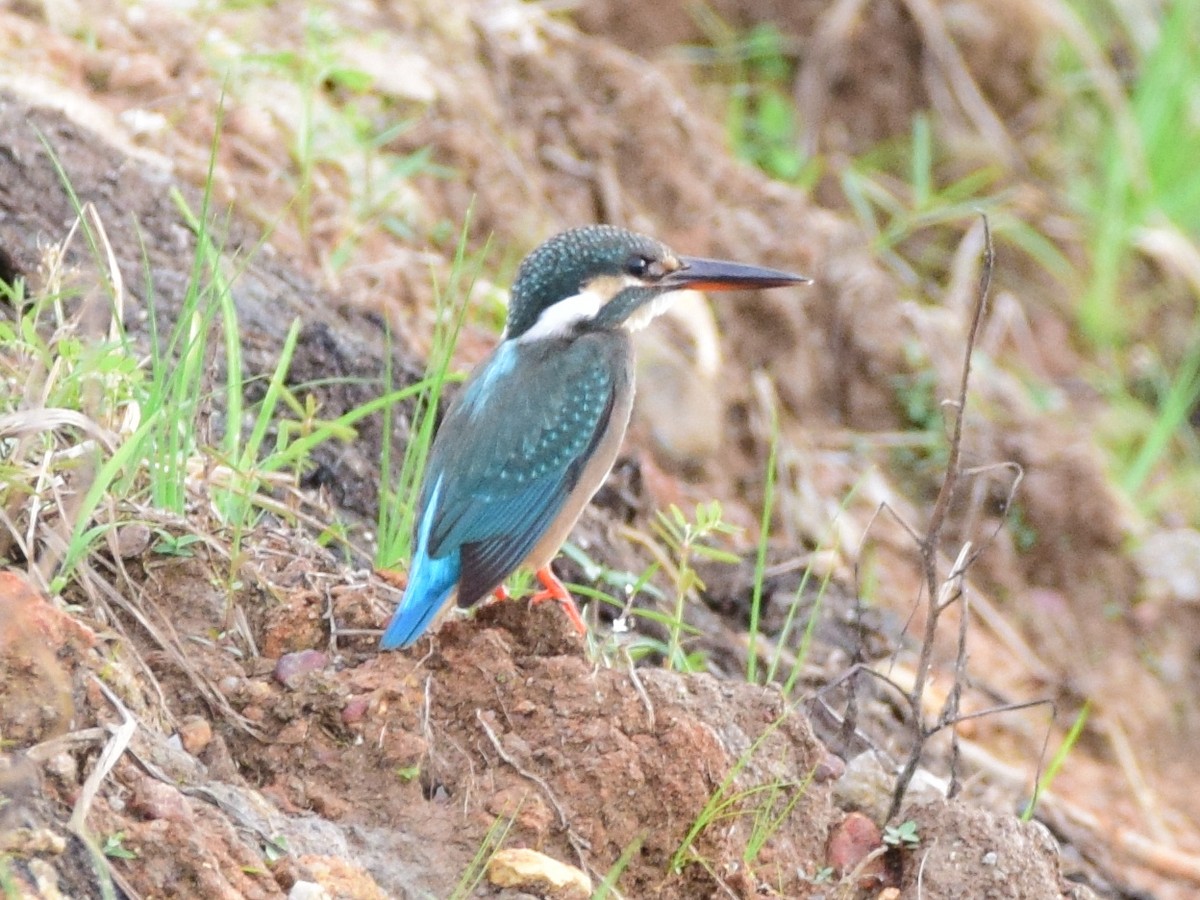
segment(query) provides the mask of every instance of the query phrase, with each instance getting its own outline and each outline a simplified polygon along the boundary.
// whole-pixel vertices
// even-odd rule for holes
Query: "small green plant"
[[[686,603],[705,587],[694,566],[697,560],[702,559],[735,565],[739,560],[736,554],[718,548],[714,543],[716,539],[736,533],[737,529],[723,521],[720,502],[697,503],[692,521],[674,504],[665,512],[659,511],[654,527],[655,533],[669,553],[658,561],[671,580],[674,597],[674,608],[671,614],[661,619],[668,629],[668,638],[663,648],[664,666],[671,670],[687,672],[702,670],[703,660],[684,650],[684,635],[695,631],[684,622]],[[643,615],[653,617],[651,611],[642,610]]]
[[[773,782],[765,787],[764,795],[751,812],[753,819],[752,826],[742,856],[743,861],[748,866],[752,866],[757,860],[766,843],[778,832],[804,795],[808,781],[798,783]]]
[[[797,53],[774,24],[762,24],[740,34],[704,6],[695,9],[698,24],[709,40],[709,48],[692,48],[692,56],[711,69],[716,79],[727,86],[726,131],[735,154],[777,180],[810,187],[828,172],[841,191],[842,198],[871,238],[877,254],[913,287],[946,268],[965,222],[973,222],[981,211],[987,211],[997,236],[1019,249],[1057,278],[1066,278],[1071,270],[1065,255],[1022,217],[1011,181],[1001,166],[983,166],[949,183],[940,178],[933,128],[926,114],[914,116],[910,141],[888,141],[848,162],[806,156],[793,95]],[[900,253],[901,245],[922,234],[925,238]]]
[[[396,237],[412,239],[416,197],[411,187],[412,178],[422,175],[446,176],[452,173],[433,162],[427,146],[405,154],[388,149],[413,123],[413,109],[405,110],[385,91],[379,91],[376,76],[355,63],[346,29],[331,10],[311,5],[304,13],[302,45],[266,53],[238,54],[231,78],[233,91],[261,89],[261,83],[273,76],[295,92],[295,108],[290,104],[279,112],[291,116],[292,154],[296,177],[295,206],[300,234],[307,239],[312,234],[318,184],[323,177],[343,183],[349,202],[348,216],[341,222],[337,242],[327,257],[331,268],[338,272],[352,259],[363,236],[376,229]]]
[[[1176,360],[1162,363],[1149,397],[1130,399],[1132,376],[1112,378],[1113,362],[1130,370],[1145,351],[1145,330],[1154,330],[1154,321],[1180,321],[1156,308],[1167,302],[1184,311],[1194,333],[1200,326],[1195,304],[1195,261],[1200,251],[1200,189],[1194,176],[1195,160],[1200,157],[1200,119],[1195,114],[1194,85],[1200,81],[1200,5],[1192,0],[1169,3],[1136,27],[1095,0],[1072,0],[1081,32],[1058,47],[1056,83],[1070,87],[1060,103],[1072,113],[1058,118],[1062,126],[1054,147],[1067,172],[1069,197],[1086,229],[1090,266],[1076,313],[1080,330],[1091,345],[1109,353],[1095,379],[1114,406],[1143,405],[1152,415],[1124,417],[1112,453],[1120,484],[1137,505],[1151,512],[1172,500],[1144,487],[1166,459],[1174,470],[1194,468],[1199,454],[1186,426],[1200,399],[1200,345],[1187,342]],[[1131,303],[1129,295],[1145,277],[1145,262],[1175,278],[1184,290],[1157,289],[1140,303]],[[1119,73],[1110,69],[1104,57],[1108,46],[1122,47],[1126,60]],[[1161,287],[1171,280],[1156,273],[1151,278]]]
[[[916,822],[912,820],[907,820],[897,825],[889,825],[885,827],[882,839],[887,846],[903,850],[912,850],[920,845],[920,838]]]
[[[204,538],[195,534],[185,534],[175,535],[160,529],[154,529],[159,539],[152,545],[151,550],[160,555],[182,558],[193,558],[195,554],[191,547],[198,543],[203,543]]]
[[[1091,230],[1091,277],[1078,312],[1082,332],[1098,346],[1119,346],[1129,335],[1128,305],[1122,300],[1122,284],[1135,254],[1146,252],[1148,232],[1174,232],[1195,247],[1195,236],[1200,233],[1200,190],[1193,176],[1194,162],[1200,155],[1200,122],[1195,115],[1193,87],[1200,79],[1200,6],[1191,0],[1166,4],[1163,17],[1139,33],[1096,34],[1099,39],[1125,48],[1132,58],[1120,77],[1130,74],[1123,85],[1113,72],[1107,91],[1104,79],[1095,77],[1094,64],[1083,44],[1061,45],[1058,61],[1061,83],[1076,87],[1076,94],[1063,99],[1076,114],[1061,117],[1061,147],[1071,166],[1073,196]],[[1074,0],[1082,23],[1099,31],[1103,24],[1129,21],[1097,12],[1090,0]]]
[[[63,508],[69,512],[67,545],[41,568],[56,570],[46,587],[60,594],[101,536],[121,524],[122,510],[138,504],[181,518],[202,491],[218,525],[228,528],[231,545],[229,583],[236,584],[241,536],[267,512],[288,520],[294,512],[272,495],[279,487],[293,484],[307,469],[312,451],[324,441],[352,439],[357,422],[425,391],[427,381],[390,392],[332,419],[325,419],[305,388],[287,385],[288,368],[299,337],[300,322],[292,322],[276,365],[265,377],[259,400],[246,402],[240,331],[232,287],[249,256],[230,261],[219,245],[209,209],[217,144],[214,136],[207,185],[198,211],[175,194],[176,209],[196,240],[189,279],[169,333],[160,332],[153,281],[146,266],[147,347],[123,332],[125,293],[102,224],[92,208],[81,205],[49,145],[45,147],[79,219],[70,239],[87,241],[98,285],[84,297],[66,290],[60,270],[51,266],[42,295],[27,298],[24,282],[0,286],[21,316],[0,322],[0,375],[27,390],[3,392],[0,412],[16,415],[22,440],[3,445],[0,476],[23,503],[6,507],[9,518]],[[158,529],[155,553],[186,555],[201,537],[172,529]],[[36,524],[11,530],[0,539],[0,556],[8,557],[7,547],[39,531]],[[335,522],[321,533],[324,540],[336,540],[343,531]],[[22,547],[22,557],[34,560],[37,547]],[[73,495],[62,495],[62,484],[69,485]]]
[[[720,504],[715,501],[697,505],[693,520],[675,506],[658,513],[652,535],[636,532],[630,536],[648,551],[654,560],[639,573],[619,571],[600,565],[574,544],[564,544],[563,554],[582,567],[590,584],[570,584],[573,595],[603,603],[621,611],[614,628],[614,637],[595,649],[606,657],[620,647],[634,663],[650,657],[659,657],[666,668],[682,672],[704,671],[707,661],[703,653],[686,650],[687,638],[699,632],[685,621],[686,605],[704,586],[695,568],[696,562],[701,559],[725,563],[737,563],[738,556],[715,546],[722,537],[736,533],[736,529],[723,521]],[[659,624],[667,633],[666,639],[640,634],[631,639],[619,637],[628,627],[627,616]],[[532,586],[532,575],[519,571],[508,582],[509,593],[515,598],[525,596]],[[672,607],[668,610],[634,606],[634,601],[644,595]],[[651,582],[660,573],[665,573],[671,589],[665,592]],[[598,588],[597,584],[610,588],[614,593]]]
[[[958,243],[958,235],[985,213],[996,237],[1025,254],[1050,275],[1060,279],[1067,278],[1072,268],[1062,252],[1015,211],[1015,191],[1007,185],[1004,169],[987,165],[946,184],[939,178],[937,146],[928,116],[915,115],[909,142],[888,142],[850,162],[838,175],[843,197],[872,241],[875,251],[906,283],[919,288],[926,279],[945,271]]]
[[[1064,740],[1044,773],[1038,780],[1031,798],[1021,814],[1021,818],[1024,822],[1032,819],[1038,800],[1043,793],[1049,789],[1081,735],[1090,715],[1091,701],[1087,700],[1081,708]]]
[[[263,848],[263,856],[268,864],[273,864],[284,858],[291,853],[286,837],[282,835],[278,835],[265,842]]]
[[[937,373],[922,346],[911,340],[904,343],[903,350],[907,372],[892,376],[892,385],[906,422],[913,428],[933,434],[943,435],[944,424],[938,390]]]
[[[806,793],[813,775],[811,771],[799,782],[773,782],[738,791],[733,791],[733,784],[766,740],[792,713],[786,710],[781,716],[769,724],[758,737],[737,759],[691,825],[683,840],[672,856],[669,866],[670,872],[679,873],[689,862],[702,862],[695,849],[696,842],[706,830],[719,822],[744,816],[753,816],[753,823],[745,851],[746,863],[752,862],[770,837],[778,830],[799,801]]]
[[[791,669],[786,678],[782,680],[781,689],[784,697],[792,698],[800,675],[804,671],[820,617],[824,602],[834,571],[832,567],[826,567],[816,591],[795,654]],[[784,651],[796,625],[795,621],[813,576],[813,567],[805,568],[788,610],[765,676],[768,682],[778,682],[782,677],[781,667],[784,662]],[[826,550],[840,551],[840,530],[831,526],[828,540],[817,547],[815,553],[819,554]],[[843,498],[838,511],[839,516],[843,514],[868,476],[864,473]]]
[[[889,448],[889,460],[896,471],[907,474],[913,480],[914,492],[918,494],[943,471],[949,455],[949,446],[939,388],[938,376],[924,348],[914,341],[907,341],[903,343],[906,371],[889,376],[899,410],[909,428],[905,441]]]
[[[56,529],[47,558],[42,558],[44,523],[65,509],[76,516],[65,522],[67,528],[91,514],[113,476],[97,463],[107,455],[129,462],[133,454],[126,449],[136,433],[146,382],[135,358],[125,353],[108,316],[106,289],[97,286],[83,297],[65,287],[61,264],[67,241],[47,266],[45,293],[27,298],[21,281],[6,292],[19,303],[19,319],[0,322],[0,380],[12,389],[0,391],[0,413],[5,414],[15,439],[0,444],[0,480],[4,485],[6,528],[0,535],[0,557],[11,558],[7,549],[14,543],[41,578],[49,575],[54,563],[80,549],[79,529],[75,529],[65,550]],[[99,247],[104,240],[91,229],[98,220],[91,208],[78,207],[81,223],[72,235],[82,233],[103,260],[111,259]],[[24,517],[23,527],[15,528],[10,524]],[[81,503],[78,492],[87,494]]]
[[[408,783],[416,779],[420,774],[421,769],[419,764],[415,764],[409,766],[401,767],[396,770],[397,777],[403,782]]]
[[[509,818],[499,816],[493,821],[471,861],[461,875],[450,896],[450,900],[466,900],[473,895],[476,888],[482,880],[491,859],[502,846],[519,812],[519,806]]]
[[[730,143],[738,157],[756,166],[775,179],[791,182],[800,181],[805,174],[806,160],[800,149],[799,130],[796,112],[789,87],[794,75],[794,64],[785,54],[786,41],[777,27],[770,23],[755,25],[740,41],[729,47],[732,57],[740,62],[740,77],[731,92],[726,111],[726,130]]]
[[[750,610],[749,637],[746,678],[751,683],[757,683],[758,645],[762,602],[766,571],[768,544],[776,497],[778,466],[779,424],[777,412],[773,407],[771,413],[771,435],[765,476],[764,500],[759,523],[759,537],[756,548],[755,567]]]
[[[18,883],[11,870],[10,863],[11,858],[7,852],[0,854],[0,892],[6,898],[13,898],[21,896]]]
[[[109,858],[129,860],[137,859],[139,855],[136,851],[124,846],[125,834],[122,830],[106,837],[101,848],[102,853]]]
[[[807,876],[805,880],[814,885],[828,884],[832,882],[835,870],[831,865],[814,869],[813,875]]]
[[[640,850],[644,842],[647,832],[642,832],[623,849],[619,857],[605,874],[601,882],[592,893],[590,900],[607,900],[608,896],[616,889],[620,877],[634,857]]]
[[[689,56],[707,69],[718,82],[729,86],[725,109],[725,129],[729,144],[735,155],[776,179],[810,187],[821,172],[819,160],[809,159],[802,150],[798,115],[790,93],[796,70],[796,52],[778,27],[771,23],[758,24],[744,32],[738,32],[704,4],[695,4],[691,10],[709,46],[688,48]]]

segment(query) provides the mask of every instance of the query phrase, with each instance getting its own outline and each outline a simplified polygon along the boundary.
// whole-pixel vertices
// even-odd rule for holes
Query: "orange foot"
[[[579,634],[586,635],[587,628],[573,599],[567,589],[555,575],[548,564],[536,572],[537,579],[544,589],[533,595],[530,602],[536,604],[552,600],[558,602]]]
[[[511,595],[505,586],[502,584],[492,591],[492,598],[486,602],[489,606],[492,603],[504,602],[511,599]]]

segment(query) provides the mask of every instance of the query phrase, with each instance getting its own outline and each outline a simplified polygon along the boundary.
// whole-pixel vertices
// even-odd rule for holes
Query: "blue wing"
[[[526,558],[560,512],[609,422],[616,392],[630,376],[628,344],[622,336],[596,334],[573,340],[549,340],[505,343],[464,391],[462,399],[443,424],[430,461],[428,479],[444,478],[445,489],[438,498],[428,547],[432,556],[461,551],[460,605],[471,605],[505,579]]]
[[[526,559],[561,510],[609,423],[617,390],[630,386],[630,353],[624,336],[598,333],[571,341],[552,339],[531,342],[507,341],[475,372],[442,423],[428,460],[409,586],[383,639],[384,649],[412,644],[424,630],[458,583],[459,605],[471,605],[499,584]]]

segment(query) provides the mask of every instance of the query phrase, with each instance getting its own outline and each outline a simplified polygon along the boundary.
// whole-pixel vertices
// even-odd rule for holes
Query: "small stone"
[[[289,722],[275,734],[274,742],[281,745],[296,745],[304,743],[308,736],[311,722],[306,718],[298,718]]]
[[[988,866],[996,866],[998,859],[998,854],[994,851],[990,851],[985,853],[981,860],[983,865]]]
[[[148,819],[173,821],[190,825],[195,817],[185,797],[178,789],[146,776],[137,785],[132,805],[135,810]]]
[[[199,756],[211,742],[213,734],[211,724],[201,716],[187,716],[180,722],[179,731],[179,736],[184,750],[193,756]]]
[[[834,783],[835,800],[841,808],[866,812],[870,818],[881,820],[885,818],[891,802],[894,775],[875,751],[868,750],[848,761],[844,775]]]
[[[1154,604],[1200,604],[1200,531],[1185,528],[1155,532],[1147,537],[1135,553],[1135,559],[1143,578],[1142,591],[1144,599]]]
[[[324,669],[328,663],[328,658],[326,654],[320,651],[311,649],[283,655],[278,661],[273,673],[276,680],[289,689],[294,689],[302,676]]]
[[[593,888],[590,878],[582,871],[536,851],[525,848],[510,848],[497,851],[488,863],[487,876],[490,883],[500,887],[512,887],[533,892],[559,900],[584,900],[591,896]]]
[[[329,900],[330,896],[328,892],[318,883],[306,881],[297,881],[293,885],[288,894],[288,900]]]
[[[831,832],[827,845],[827,863],[843,876],[853,872],[870,853],[883,845],[881,832],[872,820],[862,813],[851,812]],[[862,889],[880,886],[886,874],[885,862],[881,856],[871,861],[861,872],[858,883]]]
[[[110,542],[110,546],[115,555],[123,559],[139,558],[149,548],[152,536],[150,529],[145,524],[135,523],[119,527],[113,532]]]
[[[817,783],[822,783],[839,779],[846,773],[846,764],[841,758],[832,752],[826,751],[823,757],[816,765],[813,772],[813,780]]]
[[[269,699],[272,693],[272,687],[264,681],[251,681],[246,688],[246,694],[248,699],[252,701],[261,702]]]
[[[522,786],[503,789],[490,797],[485,803],[485,808],[493,815],[515,820],[518,826],[532,837],[534,842],[540,844],[549,835],[556,820],[551,809],[535,795],[531,795]]]
[[[347,725],[354,724],[362,721],[366,716],[369,706],[369,697],[365,696],[359,696],[349,699],[343,708],[341,714],[342,722]]]
[[[151,53],[138,53],[119,57],[115,60],[108,77],[108,89],[115,91],[140,91],[163,92],[171,82],[165,64],[159,56]]]
[[[66,750],[55,754],[47,760],[45,765],[46,771],[63,784],[72,785],[78,781],[78,765],[74,756]]]

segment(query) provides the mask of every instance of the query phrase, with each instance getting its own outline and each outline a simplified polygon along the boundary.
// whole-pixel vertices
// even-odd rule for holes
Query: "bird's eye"
[[[663,273],[661,264],[650,258],[640,255],[633,255],[626,261],[626,273],[638,278],[656,278],[661,277]]]

